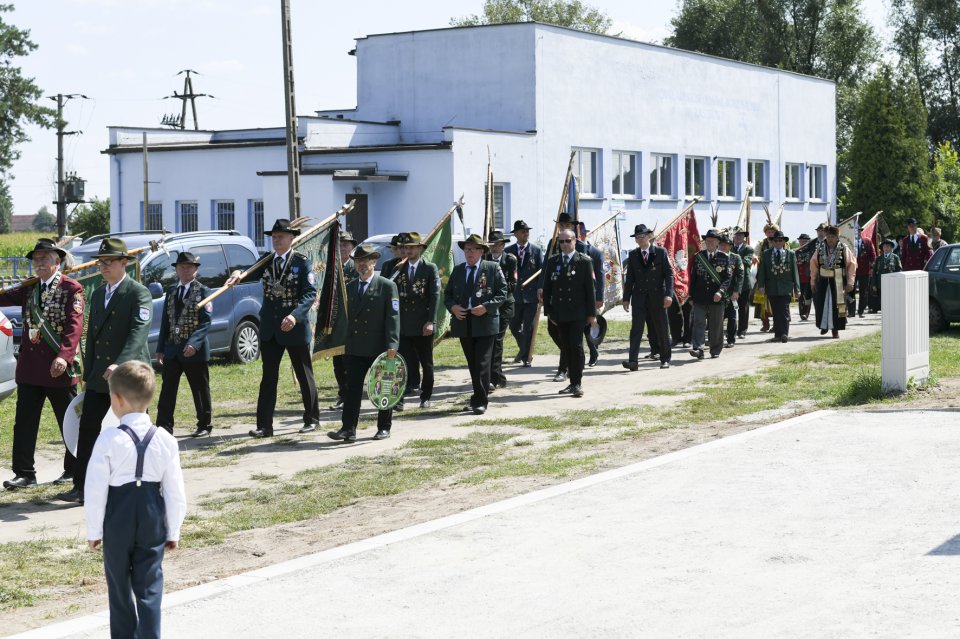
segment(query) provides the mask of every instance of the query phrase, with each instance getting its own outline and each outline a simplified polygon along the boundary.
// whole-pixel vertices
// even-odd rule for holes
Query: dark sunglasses
[[[560,243],[563,244],[573,243],[575,241],[571,239],[561,239],[557,241]]]

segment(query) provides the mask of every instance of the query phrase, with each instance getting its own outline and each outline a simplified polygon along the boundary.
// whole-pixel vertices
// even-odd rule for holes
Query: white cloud
[[[651,28],[624,21],[618,21],[614,20],[609,31],[610,34],[619,34],[621,37],[648,43],[660,44],[670,33],[666,25],[658,26]]]
[[[245,72],[246,67],[240,60],[234,59],[220,59],[218,60],[210,60],[202,64],[197,70],[203,75],[209,76],[214,75],[231,75]]]
[[[66,43],[64,46],[64,50],[68,55],[75,56],[85,56],[89,54],[89,49],[84,45],[76,43]]]

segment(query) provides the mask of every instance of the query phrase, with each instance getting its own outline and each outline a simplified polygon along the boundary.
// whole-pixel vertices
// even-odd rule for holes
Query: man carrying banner
[[[825,239],[811,259],[811,285],[813,290],[817,324],[823,336],[830,330],[834,339],[839,338],[839,330],[845,329],[848,312],[847,296],[853,289],[857,263],[855,258],[844,243],[839,242],[839,229],[835,226],[825,226]]]
[[[424,244],[418,231],[401,234],[407,260],[406,264],[400,266],[394,281],[400,301],[400,326],[399,351],[407,365],[407,392],[419,392],[420,408],[430,408],[434,381],[433,353],[435,336],[435,323],[440,291],[439,271],[436,265],[421,258]],[[394,409],[403,411],[404,405],[402,398]]]
[[[733,241],[726,229],[721,235],[719,250],[728,256],[733,270],[733,275],[731,293],[725,305],[724,314],[726,341],[726,347],[731,348],[735,346],[739,314],[739,306],[738,301],[746,279],[744,264],[739,255],[733,251]]]
[[[744,271],[744,279],[738,301],[738,313],[736,333],[736,338],[745,339],[748,328],[750,311],[750,303],[755,284],[753,266],[755,254],[754,250],[746,240],[746,231],[736,226],[733,237],[734,243],[733,250],[741,259]]]
[[[785,248],[789,239],[778,230],[772,237],[774,248],[768,250],[762,255],[757,274],[757,290],[762,294],[766,295],[771,304],[774,336],[770,341],[786,343],[788,341],[790,320],[790,302],[800,294],[800,285],[795,254],[792,250]]]
[[[483,258],[497,263],[500,267],[507,284],[507,294],[506,299],[499,309],[500,317],[500,329],[496,339],[492,358],[491,377],[491,383],[494,388],[502,388],[506,386],[507,379],[503,371],[503,343],[508,324],[512,320],[515,310],[514,301],[517,278],[518,263],[515,255],[503,251],[507,240],[501,230],[492,230],[488,239],[489,252]]]
[[[510,329],[518,345],[518,351],[513,363],[522,363],[524,367],[531,367],[530,344],[538,304],[537,293],[538,283],[523,284],[543,267],[543,254],[540,248],[529,241],[530,228],[522,219],[514,222],[513,233],[517,241],[504,250],[517,258],[517,289],[514,296],[514,315],[510,322]]]
[[[339,231],[339,250],[344,281],[345,285],[355,280],[358,276],[351,254],[358,243],[350,231]],[[332,359],[332,365],[338,389],[337,400],[334,405],[330,406],[330,410],[342,410],[345,391],[346,373],[342,355],[334,355]]]
[[[638,371],[638,358],[644,325],[649,321],[652,327],[651,341],[655,341],[656,351],[659,355],[662,369],[669,368],[672,354],[666,310],[673,304],[674,282],[674,272],[666,251],[661,247],[650,244],[654,232],[643,224],[638,224],[633,235],[638,247],[629,253],[625,269],[626,274],[623,295],[623,309],[629,313],[632,301],[633,307],[628,360],[622,362],[623,367],[631,371]]]
[[[724,306],[732,290],[733,278],[732,267],[728,256],[719,251],[720,233],[715,229],[709,229],[703,239],[707,247],[695,255],[690,284],[691,298],[693,299],[692,344],[689,354],[699,360],[704,358],[703,344],[708,343],[711,358],[718,358],[723,349],[723,328]]]
[[[868,237],[864,237],[859,227],[856,232],[856,252],[857,260],[856,283],[856,293],[860,296],[857,305],[857,315],[862,318],[866,310],[870,294],[870,274],[871,268],[876,258],[876,251],[873,242]]]
[[[928,244],[928,238],[919,232],[917,219],[912,217],[907,219],[908,234],[900,241],[900,257],[904,271],[922,270],[931,256],[932,252]]]
[[[309,259],[302,253],[292,250],[293,239],[302,232],[297,228],[291,228],[289,219],[278,219],[267,234],[271,236],[274,253],[270,262],[251,272],[249,280],[260,279],[264,290],[260,316],[262,374],[256,412],[257,428],[248,432],[250,436],[256,438],[272,437],[274,433],[273,422],[280,365],[284,352],[288,353],[300,390],[304,408],[302,433],[314,431],[319,423],[319,407],[312,365],[312,340],[309,315],[316,298],[315,279]],[[235,271],[224,285],[229,287],[237,282],[241,272]]]
[[[487,248],[484,238],[472,233],[467,239],[457,243],[464,252],[466,261],[456,266],[451,273],[444,291],[444,304],[451,314],[451,335],[459,338],[470,372],[473,391],[468,406],[463,409],[482,415],[487,410],[491,373],[491,363],[495,339],[500,330],[499,311],[507,296],[507,284],[500,267],[494,262],[481,260]]]
[[[45,400],[49,400],[62,435],[64,414],[76,394],[81,371],[77,355],[82,333],[85,300],[82,287],[77,281],[63,274],[60,269],[66,252],[49,239],[41,238],[26,256],[32,263],[37,279],[36,284],[8,289],[0,294],[0,306],[19,305],[22,309],[23,327],[20,351],[16,366],[17,399],[13,430],[12,469],[15,477],[2,483],[4,487],[11,490],[37,485],[34,459],[41,415]],[[76,458],[66,449],[63,458],[63,472],[53,483],[64,484],[72,482]]]
[[[348,318],[348,326],[344,357],[347,376],[346,393],[341,420],[341,429],[327,433],[329,438],[350,443],[356,441],[356,434],[364,388],[364,378],[376,359],[386,350],[390,358],[395,357],[399,346],[400,322],[400,303],[396,284],[392,280],[373,274],[380,254],[370,244],[361,244],[353,251],[352,255],[359,277],[347,286],[345,306]],[[392,409],[378,410],[376,440],[390,438],[392,422]]]

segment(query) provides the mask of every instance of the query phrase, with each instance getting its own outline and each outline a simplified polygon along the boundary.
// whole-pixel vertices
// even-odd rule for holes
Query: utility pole
[[[295,99],[291,33],[290,0],[281,0],[285,105],[288,185],[289,211],[291,218],[300,218],[300,183],[299,156]]]
[[[143,196],[144,200],[143,209],[143,227],[144,231],[149,230],[149,182],[147,136],[145,130],[142,134],[143,160]]]
[[[57,213],[57,225],[58,239],[66,236],[67,228],[65,182],[63,148],[63,139],[65,135],[76,135],[82,133],[81,131],[64,131],[66,124],[63,118],[63,108],[66,101],[76,98],[89,99],[84,94],[58,94],[48,98],[57,102],[57,144],[58,148],[57,155],[57,198],[55,202]]]
[[[199,94],[195,93],[192,85],[191,73],[199,75],[197,71],[189,69],[185,69],[178,72],[177,75],[181,75],[185,74],[183,93],[179,95],[175,90],[173,95],[164,97],[164,99],[179,99],[182,103],[182,108],[179,120],[177,120],[175,115],[165,116],[163,124],[173,126],[182,130],[185,126],[187,109],[187,100],[191,105],[194,127],[194,131],[199,129],[195,99],[201,97],[207,97],[214,98],[215,96],[208,94]]]

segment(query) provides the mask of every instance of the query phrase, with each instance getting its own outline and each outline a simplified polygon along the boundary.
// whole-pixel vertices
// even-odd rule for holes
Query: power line
[[[176,75],[185,75],[184,81],[183,94],[178,94],[175,90],[172,96],[166,96],[162,99],[179,99],[182,103],[182,108],[180,116],[173,114],[164,116],[162,120],[163,125],[183,130],[185,127],[187,112],[187,103],[189,100],[191,107],[194,126],[194,130],[199,130],[196,106],[196,98],[203,97],[207,97],[214,98],[215,96],[207,94],[201,94],[195,93],[192,84],[191,74],[200,75],[196,70],[186,69],[178,72]]]

